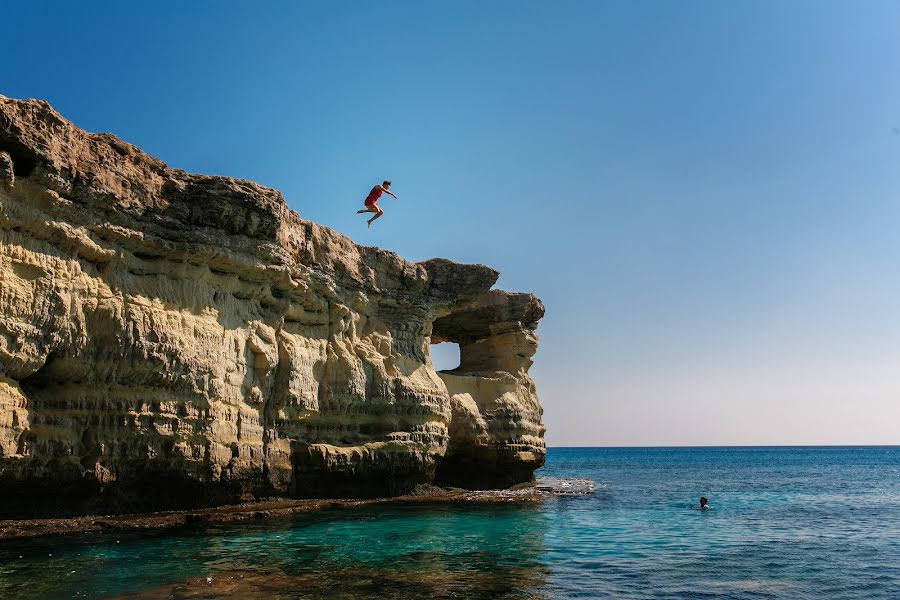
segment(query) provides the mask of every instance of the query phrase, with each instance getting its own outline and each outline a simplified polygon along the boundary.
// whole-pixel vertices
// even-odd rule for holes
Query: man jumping
[[[374,212],[376,214],[367,221],[369,229],[373,221],[382,216],[384,212],[378,205],[378,201],[382,194],[386,193],[397,199],[396,195],[389,191],[391,184],[391,180],[385,180],[382,184],[374,186],[364,201],[365,209],[357,210],[357,214],[370,213]]]

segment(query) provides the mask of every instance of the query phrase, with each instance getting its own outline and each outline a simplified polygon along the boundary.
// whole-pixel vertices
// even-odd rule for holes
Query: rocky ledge
[[[473,488],[497,488],[531,480],[545,456],[541,410],[528,370],[537,346],[535,330],[544,308],[534,295],[491,290],[499,274],[491,268],[436,259],[413,263],[382,249],[360,246],[341,234],[300,218],[275,190],[242,180],[177,171],[110,134],[90,134],[76,127],[42,101],[0,98],[0,517],[198,507],[275,496],[318,497],[398,496],[426,483]],[[462,365],[453,371],[436,372],[429,357],[430,343],[458,342]]]

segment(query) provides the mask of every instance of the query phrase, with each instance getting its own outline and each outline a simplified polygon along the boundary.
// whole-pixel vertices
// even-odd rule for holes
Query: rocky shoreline
[[[296,514],[318,511],[338,510],[377,505],[475,504],[518,503],[534,503],[548,498],[552,493],[529,484],[502,490],[467,490],[459,488],[441,488],[433,486],[420,486],[413,493],[394,497],[355,499],[305,499],[277,498],[197,510],[182,510],[116,515],[94,515],[66,518],[22,519],[0,520],[0,540],[8,540],[83,533],[103,533],[174,528],[191,525],[286,517]]]

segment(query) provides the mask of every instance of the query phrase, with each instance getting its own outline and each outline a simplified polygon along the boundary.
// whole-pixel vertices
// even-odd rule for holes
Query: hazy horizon
[[[4,6],[10,29],[0,42],[7,61],[0,76],[0,95],[44,98],[81,128],[112,132],[176,168],[250,179],[283,191],[290,208],[363,244],[381,246],[414,261],[434,257],[489,264],[501,272],[498,288],[535,293],[547,306],[532,374],[545,412],[548,446],[631,447],[900,444],[900,51],[900,4],[888,2],[585,2],[267,4],[253,7],[238,2],[68,3],[34,2]],[[355,213],[372,184],[391,178],[399,200],[384,199],[386,215],[369,230]],[[439,364],[452,368],[454,350],[437,349]]]
[[[784,444],[762,445],[748,445],[744,444],[732,445],[701,445],[632,445],[608,446],[596,445],[592,446],[570,445],[548,445],[548,448],[565,449],[656,449],[677,448],[681,449],[700,448],[712,449],[721,448],[745,448],[749,449],[760,448],[880,448],[882,447],[887,448],[900,447],[900,444]]]

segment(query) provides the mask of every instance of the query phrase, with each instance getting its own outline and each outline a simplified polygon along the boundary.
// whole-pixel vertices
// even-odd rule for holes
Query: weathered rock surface
[[[544,308],[534,296],[491,290],[498,273],[482,265],[463,265],[440,259],[411,263],[388,251],[357,245],[343,235],[299,218],[276,191],[244,180],[191,174],[173,168],[109,134],[91,134],[77,128],[42,101],[0,98],[0,515],[97,510],[143,510],[202,505],[270,495],[317,496],[369,496],[398,494],[430,481],[472,487],[498,487],[530,479],[545,457],[541,411],[528,370],[538,341],[534,332]],[[462,365],[452,372],[436,373],[428,356],[429,343],[448,340],[460,343]]]

